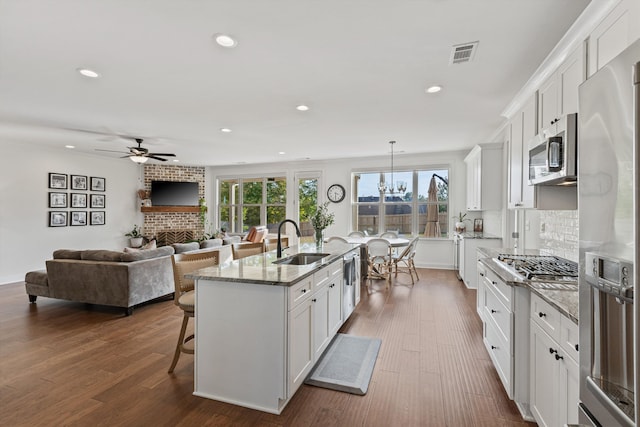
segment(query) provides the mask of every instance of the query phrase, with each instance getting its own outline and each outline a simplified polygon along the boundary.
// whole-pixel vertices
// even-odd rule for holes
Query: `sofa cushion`
[[[53,253],[53,258],[56,259],[75,259],[80,260],[81,258],[82,250],[60,249],[59,250],[55,250]]]
[[[124,252],[108,250],[83,250],[81,256],[81,260],[100,261],[121,261],[124,254]]]
[[[216,238],[214,239],[210,239],[200,242],[200,247],[201,249],[208,248],[213,248],[218,247],[223,245],[223,240],[221,239]]]
[[[143,260],[165,256],[169,256],[174,254],[174,248],[170,246],[165,246],[159,248],[143,250],[131,250],[131,248],[127,248],[122,256],[121,261],[126,262],[130,262]]]
[[[187,243],[175,243],[171,245],[177,254],[191,251],[200,249],[200,244],[197,242],[191,242]]]
[[[28,283],[43,286],[48,286],[48,279],[46,270],[39,270],[35,271],[27,272],[25,276],[25,282]]]
[[[226,245],[231,245],[234,243],[240,243],[241,241],[241,237],[239,236],[229,236],[223,239],[223,244]]]

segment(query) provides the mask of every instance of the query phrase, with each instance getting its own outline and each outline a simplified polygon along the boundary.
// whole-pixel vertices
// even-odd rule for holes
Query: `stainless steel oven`
[[[529,185],[541,185],[575,184],[577,171],[577,114],[573,113],[562,117],[556,125],[557,134],[548,137],[538,136],[529,143]]]

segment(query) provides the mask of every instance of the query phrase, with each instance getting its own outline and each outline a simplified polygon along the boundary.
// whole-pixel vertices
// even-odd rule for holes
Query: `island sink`
[[[301,253],[294,255],[274,261],[273,264],[298,265],[306,265],[311,264],[320,260],[330,255],[326,253]]]

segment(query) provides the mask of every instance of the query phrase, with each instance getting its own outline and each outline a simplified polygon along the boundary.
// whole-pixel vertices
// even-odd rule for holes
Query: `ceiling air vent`
[[[468,62],[472,61],[475,55],[479,41],[465,43],[464,44],[454,45],[452,49],[450,61],[450,65]]]

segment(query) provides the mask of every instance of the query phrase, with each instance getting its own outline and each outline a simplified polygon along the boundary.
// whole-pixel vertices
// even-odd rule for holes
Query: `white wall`
[[[286,174],[291,192],[287,196],[291,201],[294,196],[292,186],[296,172],[307,171],[320,171],[322,175],[320,193],[321,201],[326,200],[326,190],[330,184],[342,184],[347,192],[347,196],[343,202],[336,204],[330,204],[330,210],[335,213],[336,222],[326,230],[325,235],[345,235],[351,231],[351,212],[350,196],[352,192],[351,172],[374,170],[384,170],[390,168],[390,156],[345,159],[326,161],[312,161],[257,165],[235,165],[223,167],[208,167],[207,179],[211,178],[214,185],[218,177],[271,174]],[[434,166],[450,165],[450,214],[465,211],[466,189],[466,168],[463,160],[469,151],[457,151],[455,152],[431,153],[412,155],[394,155],[394,169],[413,169]],[[453,268],[453,247],[451,239],[422,239],[418,246],[415,263],[418,267]],[[215,206],[217,195],[212,185],[206,196],[212,198],[207,201],[209,206]],[[287,218],[296,218],[296,207],[288,204]],[[213,224],[217,224],[216,209],[210,209],[211,220]]]
[[[0,169],[0,284],[23,280],[26,272],[45,268],[45,261],[51,258],[53,250],[61,248],[80,249],[99,248],[121,250],[128,244],[124,234],[136,224],[142,224],[143,217],[139,210],[136,189],[141,188],[139,167],[126,159],[114,159],[78,153],[64,148],[56,149],[30,144],[1,141],[3,163]],[[106,177],[106,225],[100,226],[48,227],[48,191],[48,172]]]

